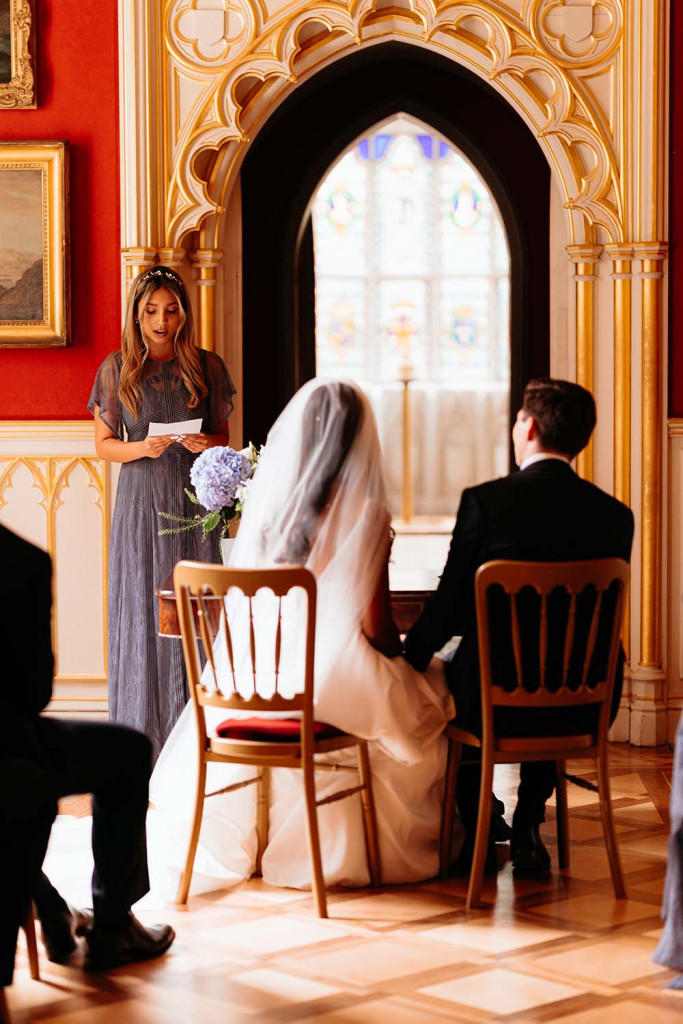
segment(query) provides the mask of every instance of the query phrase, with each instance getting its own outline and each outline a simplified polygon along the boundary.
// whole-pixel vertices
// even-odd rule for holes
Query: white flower
[[[250,462],[253,463],[257,463],[259,456],[259,452],[251,442],[246,447],[240,450],[240,454]]]
[[[242,505],[244,504],[244,501],[248,492],[249,487],[248,482],[237,487],[235,494],[236,502]]]

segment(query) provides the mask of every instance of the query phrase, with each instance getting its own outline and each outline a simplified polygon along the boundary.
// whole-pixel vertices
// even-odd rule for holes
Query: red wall
[[[670,302],[669,416],[683,417],[683,251],[679,248],[683,237],[683,63],[680,59],[683,45],[683,10],[680,3],[671,3],[671,149],[670,172],[670,239],[671,243],[670,266]]]
[[[90,419],[86,406],[96,368],[108,352],[120,347],[119,167],[118,158],[118,53],[116,0],[35,0],[35,24],[37,35],[37,109],[0,111],[0,140],[68,140],[70,151],[71,334],[68,348],[0,349],[0,419]]]

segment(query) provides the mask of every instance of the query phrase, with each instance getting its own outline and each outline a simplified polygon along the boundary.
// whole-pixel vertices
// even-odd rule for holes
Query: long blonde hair
[[[131,286],[127,301],[121,345],[123,355],[119,387],[119,397],[125,408],[134,416],[138,413],[140,398],[140,382],[148,354],[139,322],[139,314],[156,290],[165,287],[173,294],[179,306],[180,322],[173,344],[182,378],[189,394],[188,409],[194,409],[208,392],[197,348],[195,344],[192,310],[184,283],[178,274],[168,267],[157,265],[139,274]]]

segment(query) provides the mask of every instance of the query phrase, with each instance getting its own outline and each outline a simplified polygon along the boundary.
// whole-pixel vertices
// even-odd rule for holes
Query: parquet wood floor
[[[613,898],[595,794],[570,785],[572,868],[545,881],[514,880],[509,862],[487,884],[492,910],[465,913],[466,878],[365,891],[335,890],[330,901],[330,920],[316,919],[309,894],[273,889],[256,879],[231,890],[192,898],[187,911],[141,914],[142,920],[168,919],[175,925],[179,936],[167,957],[96,977],[81,972],[77,954],[73,966],[57,967],[41,959],[42,981],[30,981],[23,949],[19,951],[15,984],[8,994],[15,1024],[163,1024],[167,1022],[308,1024],[438,1024],[442,1021],[560,1021],[564,1024],[655,1024],[683,1019],[683,992],[664,988],[673,974],[650,960],[660,931],[659,909],[666,862],[671,756],[669,748],[639,749],[615,744],[612,749],[612,782],[620,845],[630,900],[617,903]],[[496,791],[513,809],[516,771],[506,768],[496,776]],[[555,864],[554,821],[549,820],[543,830]],[[590,764],[574,763],[569,770],[593,780]],[[501,861],[508,848],[500,845]]]

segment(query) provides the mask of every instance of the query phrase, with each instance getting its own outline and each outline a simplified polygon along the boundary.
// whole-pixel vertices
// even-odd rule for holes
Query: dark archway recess
[[[526,379],[549,373],[549,229],[550,169],[536,138],[515,110],[484,81],[442,56],[410,44],[388,43],[370,47],[334,63],[305,82],[273,113],[250,148],[242,168],[244,404],[245,438],[262,444],[271,424],[298,387],[315,374],[313,242],[309,207],[316,189],[331,165],[357,137],[383,119],[401,112],[419,118],[451,140],[477,167],[495,197],[505,222],[511,251],[511,414],[519,407]]]

